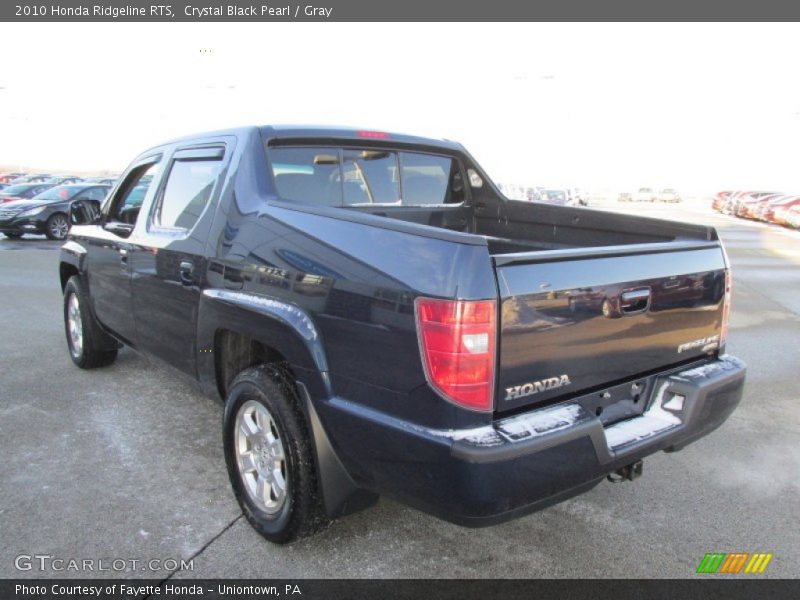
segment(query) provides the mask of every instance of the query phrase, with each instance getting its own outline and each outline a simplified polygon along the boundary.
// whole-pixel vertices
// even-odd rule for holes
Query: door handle
[[[185,260],[180,262],[179,269],[179,275],[181,283],[186,286],[191,286],[194,282],[194,264],[190,261]]]
[[[124,267],[128,264],[128,253],[127,249],[121,248],[119,248],[118,253],[119,251],[120,261]]]
[[[626,291],[620,294],[620,309],[622,313],[627,314],[637,313],[646,311],[649,307],[651,299],[651,292],[650,288],[642,288]]]

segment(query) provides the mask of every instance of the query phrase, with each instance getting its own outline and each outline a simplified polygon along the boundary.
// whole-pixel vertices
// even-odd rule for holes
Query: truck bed
[[[475,211],[472,218],[453,207],[402,209],[358,210],[392,218],[471,234],[484,242],[494,266],[499,296],[499,352],[495,408],[498,413],[535,405],[551,403],[570,395],[616,384],[666,368],[690,362],[718,351],[725,289],[725,258],[714,230],[706,227],[590,210],[498,199]]]

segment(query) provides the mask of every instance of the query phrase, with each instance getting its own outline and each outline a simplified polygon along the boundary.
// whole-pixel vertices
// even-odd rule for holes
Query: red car
[[[714,197],[712,201],[712,209],[717,211],[721,211],[724,205],[730,196],[730,195],[734,193],[733,191],[719,191]]]
[[[784,226],[790,226],[789,217],[790,211],[794,211],[800,204],[800,197],[794,197],[792,200],[776,206],[772,210],[769,216],[772,223]]]
[[[747,192],[738,197],[738,200],[732,209],[732,213],[739,217],[748,218],[755,218],[755,211],[758,204],[764,200],[778,197],[781,194],[774,192]]]
[[[761,215],[761,220],[768,222],[784,225],[787,224],[779,214],[783,212],[783,210],[795,205],[800,204],[800,196],[785,196],[775,200],[767,205]]]
[[[7,184],[13,180],[17,178],[25,175],[25,173],[19,172],[14,172],[10,173],[6,173],[0,174],[0,183]]]
[[[788,207],[785,214],[786,226],[796,229],[800,229],[800,203],[794,204]]]

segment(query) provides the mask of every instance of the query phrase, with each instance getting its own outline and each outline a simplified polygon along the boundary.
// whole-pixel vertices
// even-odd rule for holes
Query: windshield
[[[34,197],[38,201],[60,201],[69,200],[84,188],[76,188],[65,186],[57,186],[46,191]]]
[[[565,201],[565,192],[561,190],[547,190],[546,195],[548,200],[561,201]]]

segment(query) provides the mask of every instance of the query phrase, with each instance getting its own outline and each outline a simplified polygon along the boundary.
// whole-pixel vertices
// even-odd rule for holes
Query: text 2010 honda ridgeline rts
[[[641,472],[641,458],[657,451],[678,449],[719,427],[741,401],[745,365],[724,352],[730,301],[730,270],[716,231],[707,227],[505,199],[461,144],[371,131],[307,128],[254,127],[188,137],[146,151],[133,162],[103,205],[86,200],[73,205],[71,234],[61,253],[60,274],[69,351],[75,364],[86,369],[111,363],[121,342],[160,359],[198,381],[203,390],[224,399],[224,448],[233,489],[249,521],[268,539],[281,543],[308,534],[330,519],[371,505],[381,493],[459,524],[480,526],[516,517],[586,491],[606,477],[632,479]]]

